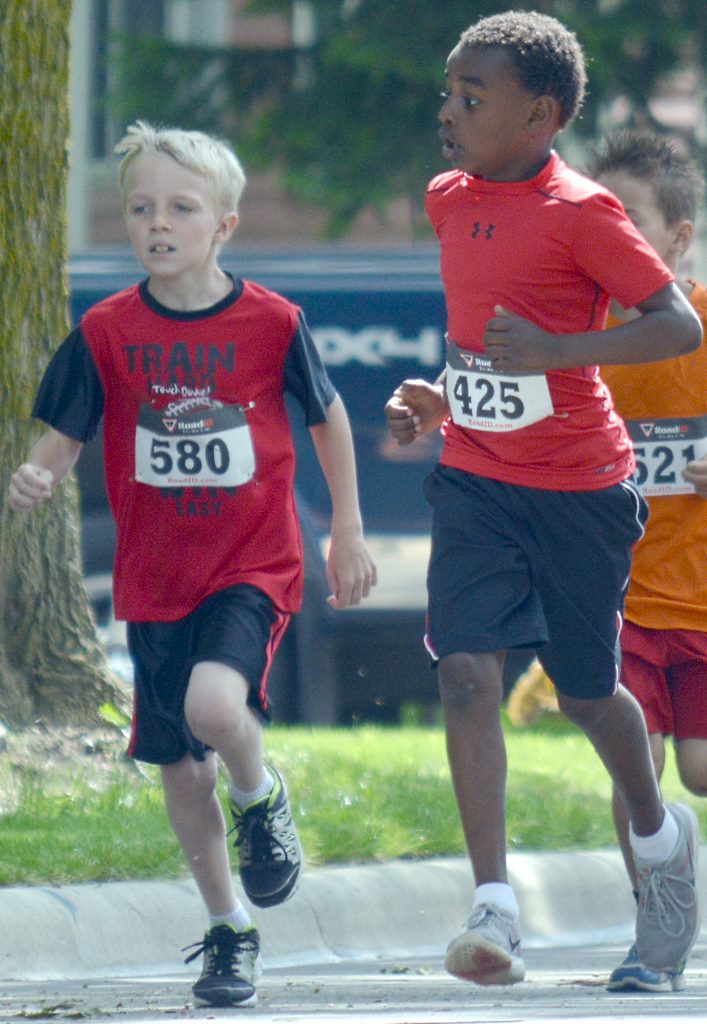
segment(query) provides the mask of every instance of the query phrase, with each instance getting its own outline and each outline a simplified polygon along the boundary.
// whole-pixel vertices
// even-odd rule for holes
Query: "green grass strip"
[[[447,765],[443,730],[439,727],[390,727],[360,726],[353,729],[274,727],[265,734],[267,754],[285,775],[300,836],[309,864],[379,861],[464,854],[464,847]],[[138,768],[120,755],[118,746],[114,755],[95,772],[89,755],[78,765],[34,765],[21,771],[0,755],[0,785],[5,796],[0,812],[0,884],[61,884],[74,882],[185,876],[184,861],[165,814],[157,768]],[[609,779],[586,739],[575,729],[552,720],[524,731],[506,725],[509,768],[507,795],[509,845],[511,849],[554,850],[592,849],[616,845],[610,813]],[[707,824],[706,802],[684,794],[670,757],[662,786],[666,798],[688,801],[699,813],[704,835]]]

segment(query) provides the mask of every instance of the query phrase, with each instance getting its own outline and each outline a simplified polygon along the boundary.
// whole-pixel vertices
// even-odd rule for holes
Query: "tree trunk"
[[[81,581],[76,486],[72,479],[58,487],[51,501],[27,515],[8,509],[6,495],[10,477],[43,429],[31,419],[32,403],[41,374],[52,352],[68,330],[66,223],[69,40],[70,0],[1,0],[0,15],[0,253],[3,268],[0,277],[0,643],[0,718],[13,727],[25,726],[40,718],[51,724],[90,724],[97,721],[101,703],[119,699],[117,684],[108,669]]]

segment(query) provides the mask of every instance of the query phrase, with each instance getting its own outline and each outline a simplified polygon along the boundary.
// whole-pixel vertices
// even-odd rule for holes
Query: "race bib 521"
[[[634,482],[644,497],[695,493],[693,485],[683,480],[682,473],[688,462],[699,460],[707,456],[707,415],[700,417],[679,419],[639,420],[627,420],[626,424],[634,447],[636,462]]]

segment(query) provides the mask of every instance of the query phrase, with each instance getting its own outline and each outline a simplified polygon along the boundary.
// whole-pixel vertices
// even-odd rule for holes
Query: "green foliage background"
[[[113,101],[115,113],[126,122],[137,116],[165,123],[220,132],[232,140],[249,169],[277,169],[282,182],[295,197],[328,209],[328,234],[341,235],[361,210],[369,207],[381,214],[393,198],[407,198],[413,230],[424,230],[421,201],[427,179],[442,168],[436,136],[436,120],[445,59],[462,30],[479,17],[511,8],[535,9],[558,17],[578,34],[587,54],[590,86],[583,114],[571,131],[578,137],[591,138],[600,133],[601,115],[611,100],[623,94],[631,101],[634,123],[652,124],[648,100],[662,76],[682,66],[704,67],[707,54],[707,22],[703,0],[537,0],[512,4],[483,0],[448,0],[443,4],[430,4],[428,0],[348,0],[310,0],[317,18],[317,37],[307,49],[271,51],[178,46],[158,39],[131,35],[117,39],[118,76]],[[292,13],[292,0],[251,0],[245,11]]]

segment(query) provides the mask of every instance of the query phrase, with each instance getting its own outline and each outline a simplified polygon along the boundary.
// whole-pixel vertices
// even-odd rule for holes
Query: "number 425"
[[[510,420],[518,419],[523,415],[524,407],[522,400],[518,397],[519,385],[513,382],[500,380],[497,393],[495,382],[484,377],[476,377],[473,390],[481,394],[472,397],[467,376],[460,375],[454,385],[454,395],[460,404],[463,414],[470,417],[481,417],[495,420],[499,417],[495,402],[499,403],[501,416]],[[478,399],[474,410],[474,398]]]

